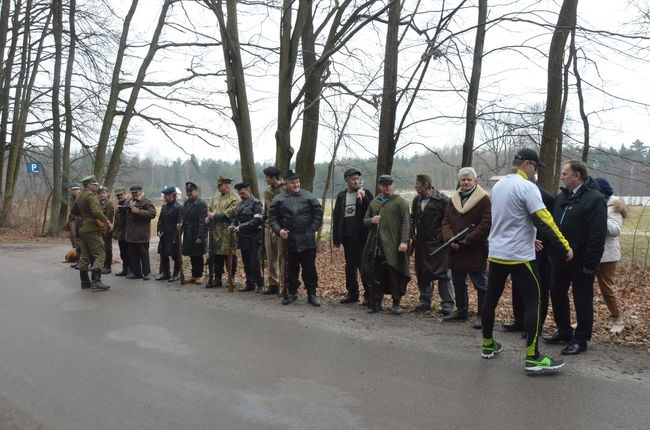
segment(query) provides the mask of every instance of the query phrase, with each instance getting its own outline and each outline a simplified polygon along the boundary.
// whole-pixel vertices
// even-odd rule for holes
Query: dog
[[[65,255],[65,259],[64,263],[76,263],[77,261],[77,254],[76,249],[70,249]]]

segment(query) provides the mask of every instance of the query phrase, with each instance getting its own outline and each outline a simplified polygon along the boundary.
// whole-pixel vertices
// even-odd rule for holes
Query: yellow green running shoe
[[[487,345],[483,345],[482,350],[481,357],[485,359],[490,359],[494,357],[497,353],[501,352],[502,348],[501,344],[495,341],[491,342],[493,343]]]
[[[525,372],[537,372],[556,371],[563,367],[565,363],[560,360],[555,360],[549,357],[545,356],[538,356],[537,358],[533,357],[528,357],[525,362]]]

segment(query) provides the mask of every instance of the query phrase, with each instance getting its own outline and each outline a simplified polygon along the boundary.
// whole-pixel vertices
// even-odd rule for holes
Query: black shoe
[[[418,305],[415,306],[414,311],[417,312],[426,312],[430,310],[431,308],[430,304],[422,303],[424,302],[419,302]]]
[[[380,312],[382,310],[381,301],[382,300],[371,300],[368,305],[369,309],[367,312],[371,314]]]
[[[512,322],[508,322],[502,323],[502,327],[505,332],[520,332],[524,330],[523,325],[515,321],[510,321]]]
[[[287,297],[283,299],[282,303],[283,305],[287,305],[292,303],[297,300],[297,294],[287,294]]]
[[[246,285],[243,287],[238,289],[239,292],[246,292],[253,291],[255,290],[255,286],[253,285]]]
[[[78,269],[79,263],[74,263],[76,264],[70,265],[70,268],[77,269]]]
[[[544,342],[548,344],[556,344],[564,342],[570,342],[572,339],[572,334],[570,333],[566,334],[559,331],[557,331],[552,335],[543,337]]]
[[[400,302],[394,300],[392,305],[391,312],[392,314],[397,316],[402,315],[403,311],[402,307],[400,306]]]
[[[365,307],[369,306],[369,302],[365,297],[362,302],[361,301],[360,306],[367,306]]]
[[[103,284],[101,280],[101,269],[94,269],[91,274],[92,278],[91,285],[91,289],[96,290],[107,290],[111,287],[110,286]]]
[[[150,279],[150,274],[146,274],[148,275],[143,275],[142,279],[145,281],[151,280]]]
[[[169,278],[168,282],[175,282],[179,280],[180,279],[180,275],[179,273],[175,273]]]
[[[474,320],[472,327],[475,329],[482,329],[482,320],[480,315],[478,315]]]
[[[571,343],[561,351],[562,356],[563,355],[576,355],[586,351],[587,350],[587,346],[586,342],[573,342],[575,343]]]
[[[463,311],[456,310],[451,313],[451,314],[447,315],[442,318],[442,321],[452,321],[459,322],[466,321],[468,317],[467,316],[467,312]]]
[[[154,279],[157,281],[169,280],[170,278],[170,274],[168,273],[162,273]]]
[[[447,316],[451,314],[452,313],[452,309],[447,307],[443,307],[437,311],[437,313],[443,316]]]
[[[347,294],[349,295],[344,296],[340,301],[341,304],[346,304],[355,303],[359,301],[359,297],[358,296]]]
[[[113,275],[116,276],[127,276],[128,272],[129,271],[123,270],[122,271],[115,274]]]
[[[277,285],[269,285],[268,287],[263,289],[261,293],[261,294],[266,295],[277,295],[279,290]]]
[[[142,279],[142,275],[138,275],[131,273],[127,275],[126,274],[126,279]]]
[[[102,271],[101,273],[104,274],[110,274],[111,272],[111,268],[109,267],[105,267]]]
[[[319,307],[321,306],[321,303],[317,296],[314,294],[308,294],[308,304],[309,302],[312,306]]]

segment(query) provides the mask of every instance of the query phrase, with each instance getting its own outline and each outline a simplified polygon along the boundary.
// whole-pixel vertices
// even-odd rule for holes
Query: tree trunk
[[[130,8],[125,18],[123,25],[112,75],[111,86],[109,97],[106,108],[95,154],[94,174],[98,182],[103,182],[104,174],[104,166],[106,159],[108,144],[118,101],[118,97],[121,89],[119,79],[125,52],[127,44],[127,40],[130,28],[130,24],[135,13],[138,4],[138,0],[132,0]]]
[[[52,164],[52,197],[50,209],[50,220],[47,235],[53,235],[57,234],[61,231],[60,218],[60,209],[62,198],[62,175],[61,132],[60,109],[59,103],[60,99],[60,88],[62,61],[62,39],[63,11],[62,0],[52,0],[53,27],[54,43],[55,47],[54,68],[52,84],[52,124],[53,130],[52,155],[53,159]]]
[[[305,75],[303,124],[300,147],[296,159],[296,171],[301,179],[301,187],[309,191],[313,191],[315,172],[314,162],[317,144],[320,114],[320,99],[322,88],[323,63],[317,61],[313,22],[313,7],[312,0],[307,0],[308,8],[302,36],[302,49],[303,67]]]
[[[558,21],[554,31],[549,51],[546,107],[540,152],[541,161],[546,161],[548,166],[552,166],[556,158],[557,146],[561,139],[563,120],[561,113],[563,79],[562,74],[564,53],[567,39],[571,31],[575,27],[577,10],[578,0],[564,0],[558,17]],[[539,180],[541,185],[548,190],[555,190],[558,184],[555,179],[555,173],[553,168],[540,169]]]
[[[575,45],[575,27],[571,34],[571,40],[570,45],[571,55],[573,59],[573,69],[576,80],[576,90],[579,101],[579,110],[583,125],[584,134],[583,135],[584,139],[582,157],[583,162],[587,163],[590,146],[590,130],[588,117],[585,111],[584,104],[584,99],[582,89],[582,84],[577,62],[577,53]]]
[[[384,74],[382,100],[379,129],[378,155],[377,164],[377,178],[383,174],[390,174],[392,170],[394,156],[396,143],[394,133],[397,104],[396,102],[397,86],[398,51],[399,45],[398,37],[401,6],[400,1],[396,1],[391,4],[389,11],[384,64]]]
[[[467,105],[465,138],[463,146],[462,161],[461,165],[464,167],[472,165],[472,161],[476,126],[476,108],[479,90],[486,29],[486,21],[488,4],[487,0],[479,0],[478,12],[478,21],[473,58],[473,63]]]
[[[251,125],[244,71],[238,34],[237,13],[237,0],[227,0],[227,16],[224,22],[222,0],[211,0],[209,5],[215,13],[219,22],[224,58],[226,64],[228,93],[232,112],[232,119],[237,130],[241,167],[242,179],[251,185],[252,192],[256,196],[260,196],[256,177]]]
[[[146,75],[147,70],[153,59],[158,48],[158,43],[165,21],[169,7],[174,0],[165,0],[162,7],[156,28],[153,35],[148,51],[140,67],[135,81],[131,89],[131,93],[124,112],[109,164],[104,184],[108,189],[112,189],[114,183],[118,173],[121,161],[121,157],[128,132],[128,128],[131,120],[135,112],[135,105]]]
[[[280,49],[279,83],[278,94],[278,125],[275,133],[276,145],[276,167],[284,174],[289,168],[294,151],[291,145],[290,135],[291,131],[291,120],[293,112],[296,106],[292,103],[291,94],[299,43],[306,17],[308,0],[299,0],[299,4],[295,26],[292,32],[292,8],[293,0],[283,0],[283,4],[281,20]]]
[[[9,48],[6,63],[3,72],[2,87],[0,93],[0,201],[4,200],[5,154],[9,119],[9,106],[11,86],[11,80],[20,27],[19,22],[19,11],[21,7],[21,0],[15,2],[15,9],[12,19],[12,28],[11,44]],[[8,31],[8,20],[10,12],[10,0],[2,0],[0,23],[0,34],[2,45],[0,48],[2,53],[0,61],[4,60],[4,54],[6,39],[6,35]],[[0,215],[0,225],[3,221],[3,217]]]
[[[70,0],[69,7],[69,40],[68,57],[66,67],[64,101],[65,128],[62,160],[63,164],[62,173],[62,192],[66,193],[67,198],[63,200],[60,212],[62,220],[66,220],[70,205],[70,200],[67,192],[71,179],[70,175],[71,165],[70,157],[72,136],[74,124],[73,123],[73,110],[71,97],[72,85],[72,77],[73,73],[76,48],[76,28],[75,24],[76,6],[76,0]]]

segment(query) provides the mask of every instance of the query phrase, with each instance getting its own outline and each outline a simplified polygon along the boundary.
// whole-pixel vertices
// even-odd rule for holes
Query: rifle
[[[429,254],[429,256],[434,256],[448,248],[451,244],[460,242],[475,228],[475,224],[471,224],[465,228],[455,235],[450,239],[438,248]]]
[[[183,269],[183,263],[182,244],[181,233],[182,219],[177,225],[176,242],[177,240],[177,254],[179,271],[180,279],[180,284],[183,285],[186,283],[185,277]]]
[[[283,262],[282,267],[282,277],[281,275],[282,283],[281,295],[285,300],[288,296],[288,248],[287,239],[280,238],[281,242],[281,249]]]
[[[226,264],[228,273],[228,292],[234,292],[234,276],[232,268],[233,266],[233,258],[235,253],[236,243],[235,238],[237,234],[233,231],[229,231],[229,252],[227,258]]]

